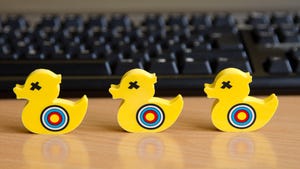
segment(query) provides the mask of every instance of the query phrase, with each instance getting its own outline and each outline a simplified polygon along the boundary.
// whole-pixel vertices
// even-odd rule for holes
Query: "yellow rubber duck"
[[[182,110],[183,106],[183,99],[180,94],[176,97],[169,101],[158,97],[154,97],[155,91],[154,84],[156,83],[157,79],[156,75],[141,69],[133,69],[126,72],[123,76],[119,85],[111,85],[109,91],[112,95],[113,99],[123,99],[118,112],[118,122],[121,127],[125,130],[129,132],[159,132],[165,130],[174,124],[179,116]]]
[[[28,101],[23,110],[22,115],[22,121],[25,127],[31,132],[39,134],[62,134],[70,132],[79,126],[85,116],[87,110],[88,104],[88,99],[85,95],[79,100],[75,102],[63,99],[58,98],[60,91],[61,76],[59,73],[58,75],[46,69],[37,69],[28,76],[24,85],[16,85],[13,90],[16,95],[17,99],[27,99]]]
[[[272,94],[264,99],[259,99],[254,97],[248,96],[250,91],[249,85],[252,81],[252,78],[249,72],[245,73],[238,69],[234,68],[228,68],[221,71],[216,77],[212,84],[205,84],[204,90],[208,97],[209,98],[214,98],[218,99],[213,103],[211,118],[213,123],[215,127],[222,131],[233,132],[249,131],[253,131],[261,128],[268,123],[273,116],[278,106],[278,100],[276,95]]]

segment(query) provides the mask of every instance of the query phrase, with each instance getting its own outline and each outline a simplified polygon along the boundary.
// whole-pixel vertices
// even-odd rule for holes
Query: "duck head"
[[[214,98],[228,100],[236,99],[240,99],[245,97],[248,96],[249,92],[250,92],[249,83],[253,82],[252,81],[252,78],[249,72],[246,73],[238,69],[234,68],[227,68],[218,73],[213,83],[211,84],[204,84],[204,90],[208,97],[209,98]]]
[[[23,99],[41,101],[52,100],[58,97],[60,89],[59,83],[60,85],[61,81],[61,76],[59,73],[58,75],[46,69],[37,69],[31,73],[27,78],[24,85],[16,84],[16,85],[13,89],[13,90],[16,95],[17,99]]]
[[[113,98],[114,99],[118,99],[118,98],[126,100],[130,100],[134,101],[141,100],[145,100],[149,99],[154,96],[155,90],[154,85],[157,81],[157,78],[155,74],[152,74],[142,69],[132,69],[125,73],[122,78],[120,84],[116,85],[112,84],[109,90]]]

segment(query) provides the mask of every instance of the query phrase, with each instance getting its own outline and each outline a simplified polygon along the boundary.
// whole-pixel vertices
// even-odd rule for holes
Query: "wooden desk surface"
[[[116,119],[118,106],[120,102],[109,98],[98,98],[90,99],[88,113],[83,123],[74,132],[64,135],[57,136],[39,135],[28,133],[24,128],[21,122],[21,111],[26,101],[14,100],[0,100],[0,168],[5,169],[49,168],[53,169],[60,168],[98,168],[108,169],[112,168],[125,169],[141,168],[145,169],[164,168],[176,169],[185,168],[220,168],[224,169],[271,168],[286,169],[299,168],[300,164],[299,154],[300,150],[300,127],[299,123],[300,119],[299,105],[300,96],[279,96],[280,104],[277,112],[269,124],[257,132],[241,133],[226,133],[215,130],[210,121],[210,110],[213,100],[202,97],[184,97],[185,105],[183,113],[175,124],[165,132],[150,134],[141,134],[127,133],[121,130],[117,123]]]

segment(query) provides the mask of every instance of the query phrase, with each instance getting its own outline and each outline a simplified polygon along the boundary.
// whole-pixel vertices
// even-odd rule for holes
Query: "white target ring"
[[[67,126],[69,122],[69,116],[66,110],[59,106],[49,106],[42,112],[41,117],[41,122],[43,126],[47,129],[51,131],[60,131],[64,129]]]
[[[137,118],[137,121],[140,126],[147,129],[155,129],[159,127],[163,124],[164,120],[164,113],[162,109],[158,106],[153,104],[149,104],[145,105],[138,110],[136,118]]]
[[[255,111],[250,105],[246,104],[240,104],[233,106],[230,110],[228,114],[228,120],[231,125],[236,128],[243,129],[247,128],[251,126],[252,126],[256,119],[256,115]]]

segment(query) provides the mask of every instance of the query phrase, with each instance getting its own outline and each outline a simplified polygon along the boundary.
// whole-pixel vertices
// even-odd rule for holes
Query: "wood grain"
[[[21,122],[21,111],[26,101],[14,100],[0,100],[0,168],[53,168],[119,168],[123,169],[144,168],[148,169],[161,168],[202,168],[242,169],[251,168],[299,168],[300,139],[299,110],[298,112],[300,96],[279,96],[279,109],[269,124],[259,131],[246,133],[225,133],[216,130],[210,122],[210,110],[213,100],[202,97],[184,97],[185,105],[182,114],[174,125],[163,133],[141,134],[126,133],[118,126],[116,118],[120,102],[109,98],[96,98],[90,99],[88,113],[81,126],[71,133],[59,136],[37,135],[29,133],[25,130]]]

